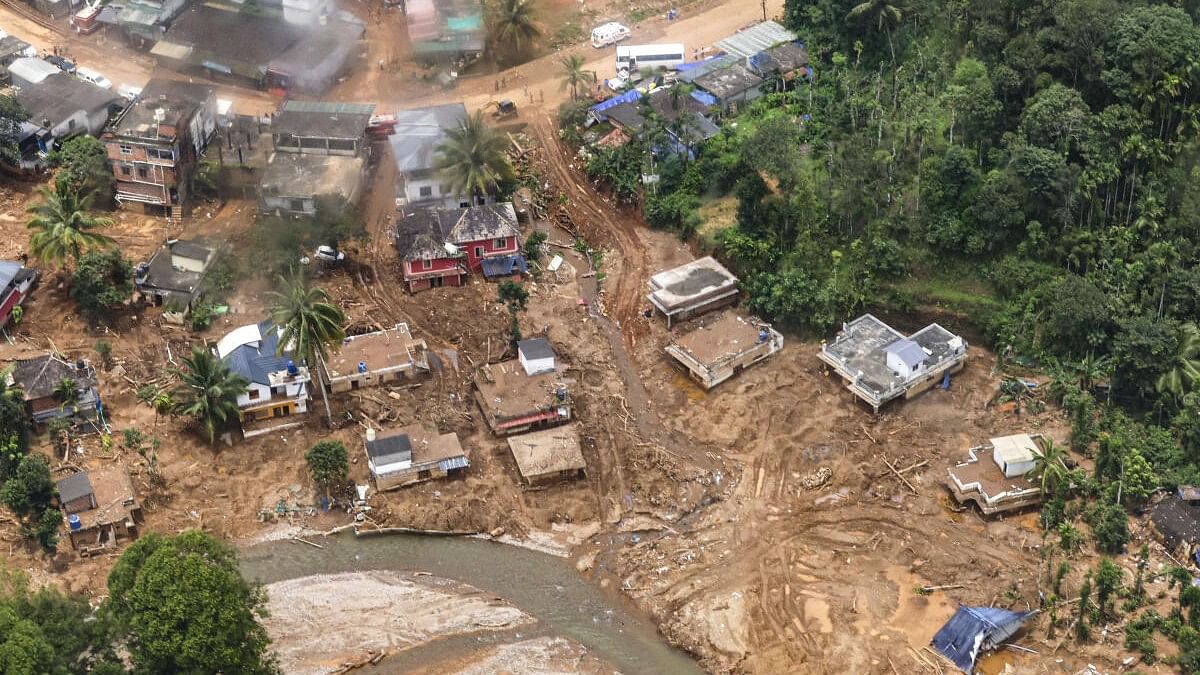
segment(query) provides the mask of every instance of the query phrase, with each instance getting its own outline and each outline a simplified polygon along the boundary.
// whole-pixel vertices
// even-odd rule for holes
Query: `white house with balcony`
[[[219,341],[216,348],[217,355],[233,371],[243,376],[249,383],[245,392],[237,396],[244,438],[252,437],[270,431],[297,426],[301,423],[293,417],[307,412],[310,375],[308,367],[294,359],[290,344],[279,350],[282,331],[269,321],[240,327],[230,332]]]

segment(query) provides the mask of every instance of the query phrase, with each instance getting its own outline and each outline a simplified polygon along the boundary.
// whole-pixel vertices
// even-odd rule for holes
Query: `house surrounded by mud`
[[[309,396],[308,385],[310,378],[309,368],[296,362],[287,345],[280,351],[281,330],[269,321],[237,328],[225,335],[218,343],[215,349],[217,356],[227,364],[231,371],[238,373],[248,381],[247,389],[237,397],[244,438],[248,438],[276,430],[294,427],[302,424],[293,416],[306,413]]]
[[[485,365],[477,370],[474,377],[476,400],[489,426],[495,434],[503,436],[523,433],[527,431],[561,425],[572,419],[572,402],[566,380],[559,374],[557,365],[546,371],[540,365],[545,356],[539,350],[536,355],[526,361],[529,367],[519,360],[511,360],[495,364]]]
[[[666,316],[668,328],[677,322],[686,320],[728,305],[736,304],[738,300],[737,277],[712,257],[708,256],[653,275],[649,282],[650,293],[647,297],[651,304]]]
[[[729,312],[709,322],[703,318],[693,330],[675,339],[665,348],[666,352],[687,369],[689,376],[706,389],[710,389],[738,374],[747,368],[775,354],[783,348],[783,336],[768,324],[743,317],[734,312]]]
[[[968,460],[948,468],[947,486],[960,504],[975,503],[984,515],[1014,510],[1040,503],[1042,499],[1041,486],[1030,477],[1043,451],[1041,434],[1018,434],[1002,437],[992,438],[988,444],[968,449]]]
[[[833,342],[823,344],[818,357],[845,379],[847,388],[877,412],[887,402],[900,397],[911,398],[931,387],[948,374],[961,370],[967,358],[967,342],[935,323],[907,337],[869,313],[864,315],[844,325]]]

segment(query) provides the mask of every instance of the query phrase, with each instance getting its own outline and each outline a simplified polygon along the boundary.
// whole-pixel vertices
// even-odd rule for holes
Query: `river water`
[[[241,551],[241,570],[246,577],[266,584],[309,575],[375,570],[420,571],[462,582],[496,595],[539,620],[539,625],[519,633],[452,638],[414,649],[385,661],[391,669],[410,659],[414,665],[425,657],[461,656],[473,646],[540,635],[560,635],[586,646],[593,654],[628,675],[669,673],[687,674],[704,672],[689,655],[669,645],[651,622],[619,594],[606,591],[582,577],[568,560],[518,547],[475,538],[408,535],[404,534],[357,538],[348,533],[322,540],[322,549],[284,540],[250,546]],[[457,654],[446,653],[448,649],[461,650]]]

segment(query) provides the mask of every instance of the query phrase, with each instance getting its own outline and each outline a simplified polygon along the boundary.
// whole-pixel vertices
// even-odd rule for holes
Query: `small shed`
[[[573,425],[509,437],[508,442],[522,479],[527,485],[543,484],[561,480],[571,480],[584,477],[586,465],[580,449],[578,436]]]
[[[62,511],[67,514],[73,514],[92,509],[97,507],[93,486],[86,472],[78,472],[60,479],[56,484]]]
[[[932,646],[965,673],[973,673],[977,659],[981,653],[995,648],[1016,633],[1035,611],[1017,612],[995,607],[969,607],[961,604],[957,611],[945,625],[933,636]]]
[[[533,338],[526,340],[519,341],[517,345],[519,360],[527,375],[532,376],[555,371],[556,354],[546,338]]]
[[[481,262],[482,271],[486,279],[493,280],[517,278],[528,274],[528,265],[523,255],[519,254],[505,255],[484,258]]]
[[[1041,455],[1038,447],[1032,437],[1027,434],[1018,434],[1009,436],[993,438],[991,442],[994,449],[993,457],[995,462],[1008,478],[1024,475],[1035,468],[1037,457]]]
[[[921,346],[912,339],[904,338],[897,341],[885,348],[887,366],[903,378],[908,378],[920,372],[929,356]]]

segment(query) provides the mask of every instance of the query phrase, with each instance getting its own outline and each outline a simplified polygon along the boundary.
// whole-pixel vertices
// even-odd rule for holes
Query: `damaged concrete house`
[[[446,478],[462,473],[470,464],[467,452],[462,448],[457,435],[453,433],[440,434],[421,425],[416,424],[390,431],[378,432],[371,427],[367,430],[364,444],[372,480],[377,490],[381,491],[398,488],[434,479]]]
[[[768,358],[783,349],[783,336],[768,324],[743,317],[733,312],[728,312],[710,321],[702,320],[698,325],[684,335],[675,338],[664,350],[688,371],[688,375],[706,389],[710,389],[738,374],[752,365]]]
[[[489,426],[495,434],[503,436],[522,433],[530,430],[560,425],[570,421],[572,414],[572,402],[566,381],[558,372],[557,359],[547,342],[524,341],[524,354],[517,359],[483,366],[474,375],[477,402]],[[546,350],[550,350],[551,368],[545,369]]]
[[[138,264],[135,270],[135,285],[138,291],[156,306],[163,306],[181,322],[201,294],[205,277],[217,257],[217,250],[198,242],[185,240],[173,240],[155,252],[148,262]]]
[[[522,482],[529,486],[538,486],[560,481],[582,479],[586,473],[586,465],[581,450],[575,424],[527,433],[508,438],[507,442],[516,463]]]
[[[823,344],[818,357],[847,381],[846,387],[877,412],[887,402],[900,397],[911,398],[931,387],[944,377],[961,369],[967,358],[967,343],[963,338],[934,323],[909,336],[903,335],[869,313],[843,325],[834,342]]]
[[[375,108],[372,104],[288,100],[272,120],[271,133],[274,150],[262,175],[259,192],[259,208],[262,213],[309,217],[316,215],[319,197],[328,197],[345,208],[354,208],[365,189],[371,148],[366,132]]]
[[[81,135],[100,135],[111,116],[121,111],[124,101],[113,91],[99,87],[60,70],[35,83],[20,87],[15,97],[30,117],[20,125],[16,138],[20,152],[19,169],[33,170],[46,168],[48,154],[71,137]]]
[[[674,324],[738,302],[737,277],[712,257],[708,256],[653,275],[649,282],[650,293],[647,297],[652,305],[666,316],[668,329]]]
[[[114,466],[91,472],[77,472],[57,481],[60,504],[65,517],[68,540],[81,557],[87,557],[115,547],[123,540],[132,540],[138,538],[138,522],[141,517],[141,509],[130,477],[123,467]]]
[[[225,335],[218,343],[215,349],[217,356],[225,362],[231,370],[243,376],[249,383],[246,391],[237,397],[243,436],[249,438],[275,430],[295,427],[302,423],[293,417],[306,413],[309,396],[308,387],[310,376],[308,367],[295,361],[288,346],[279,351],[281,330],[269,321],[237,328]]]
[[[328,356],[323,362],[326,385],[331,392],[338,393],[364,388],[408,381],[429,372],[430,366],[427,354],[428,349],[424,340],[413,337],[406,323],[398,323],[392,328],[345,337],[338,351]]]
[[[101,138],[116,181],[116,198],[119,203],[140,203],[146,212],[181,218],[188,209],[192,194],[192,180],[201,157],[217,129],[217,105],[214,90],[206,85],[156,78],[144,87],[140,96],[110,125]]]
[[[55,419],[66,419],[78,427],[95,428],[103,424],[102,405],[94,369],[86,360],[80,359],[72,362],[50,352],[34,357],[15,360],[8,382],[9,387],[18,387],[22,393],[27,413],[36,425],[44,425]],[[75,388],[75,401],[70,405],[56,392],[62,382],[72,382]]]
[[[511,202],[462,208],[419,208],[399,219],[396,228],[395,242],[402,264],[405,284],[410,292],[436,287],[462,285],[470,272],[483,271],[486,277],[512,277],[514,264],[519,270],[526,265],[521,249],[520,231],[515,210]]]
[[[974,502],[981,512],[986,515],[1014,510],[1040,503],[1042,499],[1041,486],[1030,477],[1044,451],[1042,434],[1018,434],[990,439],[990,444],[969,448],[967,461],[948,468],[947,486],[960,504]]]
[[[419,206],[426,207],[465,208],[471,206],[473,201],[471,197],[455,194],[439,176],[435,164],[438,147],[446,137],[447,132],[459,128],[467,118],[466,108],[461,102],[397,111],[392,132],[388,139],[399,175],[397,190],[397,204],[404,210]],[[480,205],[487,203],[487,197],[479,197],[475,202]]]

